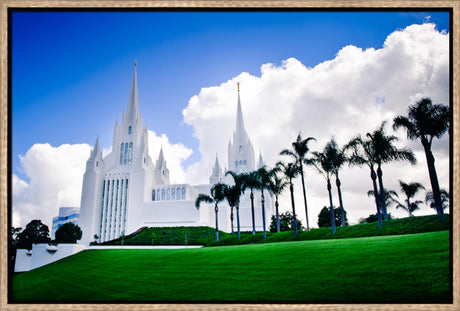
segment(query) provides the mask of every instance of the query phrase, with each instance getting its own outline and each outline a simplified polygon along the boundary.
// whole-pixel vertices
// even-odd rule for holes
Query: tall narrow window
[[[167,189],[167,194],[166,199],[169,200],[170,200],[170,188]]]
[[[175,188],[172,188],[171,191],[171,200],[175,200]]]
[[[158,189],[157,192],[157,200],[160,200],[160,189]]]
[[[182,187],[182,192],[181,196],[182,200],[184,200],[186,195],[186,188],[184,187]]]
[[[123,163],[126,164],[127,164],[128,156],[128,143],[125,143],[124,158]]]
[[[123,165],[124,153],[124,143],[121,143],[120,152],[120,165]]]
[[[130,125],[128,128],[128,134],[131,135],[132,130],[132,126]]]
[[[155,201],[156,190],[154,188],[152,191],[152,201]]]
[[[161,200],[165,200],[165,189],[162,189]]]
[[[131,141],[129,144],[128,159],[128,164],[131,164],[132,162],[133,147],[133,143]]]
[[[177,187],[177,192],[176,190],[177,196],[177,200],[181,199],[180,194],[180,189],[181,188]]]

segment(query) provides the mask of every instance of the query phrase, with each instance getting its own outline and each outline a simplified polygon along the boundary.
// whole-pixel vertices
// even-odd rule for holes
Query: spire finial
[[[240,82],[237,82],[237,88],[239,94],[240,91]]]
[[[134,65],[136,66],[137,64],[137,60],[135,59]]]

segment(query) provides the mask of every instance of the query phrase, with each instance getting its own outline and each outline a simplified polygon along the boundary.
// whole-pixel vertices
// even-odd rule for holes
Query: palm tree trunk
[[[341,218],[341,226],[344,227],[345,225],[345,218],[343,204],[341,190],[340,185],[341,187],[341,183],[339,177],[338,179],[338,175],[336,175],[336,184],[338,192],[339,202],[340,206]]]
[[[291,202],[293,214],[293,222],[294,232],[294,236],[297,236],[297,223],[295,209],[294,194],[294,190],[292,182],[292,180],[291,179],[290,184]]]
[[[330,180],[328,177],[327,182],[327,187],[329,196],[330,206],[331,223],[332,229],[332,233],[335,234],[336,230],[335,223],[335,219],[333,203],[332,199],[331,186]]]
[[[239,241],[240,238],[240,225],[239,210],[239,201],[236,206],[237,222],[237,237]]]
[[[230,216],[231,220],[231,234],[233,237],[234,233],[234,228],[233,221],[234,217],[233,212],[233,207],[231,207],[231,212]]]
[[[379,191],[380,198],[381,210],[383,214],[383,218],[384,220],[388,220],[388,216],[387,212],[386,203],[385,192],[383,184],[383,179],[382,177],[383,175],[380,164],[379,164],[377,169],[377,173],[379,182],[380,193]]]
[[[407,201],[408,207],[409,217],[412,217],[412,213],[410,201],[408,196]]]
[[[276,224],[278,234],[280,232],[280,228],[279,213],[279,208],[278,197],[276,196],[275,195],[276,199],[275,203],[276,213]]]
[[[305,184],[304,178],[303,167],[301,160],[300,163],[300,169],[302,185],[304,200],[305,209],[306,213],[306,230],[309,231],[309,224],[308,213],[307,202]]]
[[[264,196],[263,188],[262,187],[261,199],[262,211],[263,227],[263,237],[265,240],[266,236],[266,227],[265,212],[264,201],[265,203]]]
[[[427,162],[430,180],[432,188],[433,195],[437,212],[440,216],[441,218],[441,222],[444,222],[444,213],[441,200],[440,189],[436,171],[434,162],[435,162],[434,156],[433,155],[428,144],[423,144],[425,151]]]
[[[382,221],[380,209],[380,203],[379,194],[376,181],[377,177],[375,172],[373,168],[371,166],[371,178],[373,182],[374,194],[377,211],[377,215],[379,228],[382,228]]]
[[[216,242],[220,241],[219,240],[218,222],[218,206],[216,202],[215,207],[215,215],[216,231]]]
[[[254,197],[253,190],[251,187],[251,192],[250,196],[251,202],[252,221],[253,231],[253,235],[257,234],[256,233],[255,226],[255,219],[254,202]]]

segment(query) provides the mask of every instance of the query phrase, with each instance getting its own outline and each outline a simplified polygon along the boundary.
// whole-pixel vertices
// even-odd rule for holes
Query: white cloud
[[[352,136],[372,131],[388,119],[387,132],[402,138],[400,146],[407,145],[417,151],[419,164],[415,166],[400,164],[384,166],[384,180],[386,188],[399,190],[398,178],[407,182],[418,181],[430,188],[426,164],[420,143],[407,141],[404,131],[394,133],[391,127],[393,117],[400,114],[406,115],[408,106],[423,96],[429,96],[437,103],[449,104],[449,34],[437,32],[434,24],[411,25],[388,36],[383,47],[379,49],[370,48],[365,50],[351,45],[342,48],[333,59],[319,64],[313,68],[308,68],[295,58],[289,58],[280,65],[262,64],[260,77],[242,73],[218,86],[202,88],[199,94],[192,97],[183,112],[184,122],[192,126],[200,143],[199,149],[203,159],[186,169],[189,182],[206,182],[213,166],[216,151],[222,164],[227,162],[227,145],[235,127],[236,106],[237,100],[236,83],[240,81],[242,107],[247,130],[256,151],[256,158],[260,147],[267,165],[271,166],[280,159],[279,152],[288,147],[300,131],[304,137],[313,136],[318,140],[309,144],[312,150],[321,150],[332,135],[340,145],[345,144]],[[372,186],[368,171],[364,168],[344,168],[342,175],[342,188],[345,206],[349,212],[351,222],[375,212],[375,205],[366,193]],[[309,168],[306,172],[310,225],[315,224],[320,210],[328,201],[325,182],[317,172]],[[434,145],[438,174],[442,187],[448,187],[449,174],[448,159],[448,139],[447,135]],[[300,183],[296,185],[296,207],[301,216],[305,214]],[[290,210],[290,200],[283,199],[284,206]],[[426,214],[433,212],[425,207]],[[334,201],[339,204],[335,194]],[[399,210],[391,214],[400,214]]]
[[[48,144],[34,144],[27,152],[24,156],[20,156],[20,160],[23,171],[29,178],[30,182],[28,183],[22,180],[17,176],[13,174],[12,181],[12,185],[13,195],[12,199],[13,207],[13,226],[24,226],[33,219],[41,219],[51,230],[52,220],[58,213],[58,208],[62,206],[67,206],[78,207],[80,203],[83,174],[85,170],[85,165],[90,153],[91,147],[86,144],[81,144],[71,145],[65,144],[58,147],[54,147]]]

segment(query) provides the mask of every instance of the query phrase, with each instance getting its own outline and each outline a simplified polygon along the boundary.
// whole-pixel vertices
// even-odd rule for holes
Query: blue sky
[[[427,21],[435,23],[438,30],[449,29],[449,14],[444,12],[325,12],[13,12],[12,17],[12,110],[13,172],[27,181],[19,166],[19,155],[24,155],[33,144],[47,142],[53,145],[85,143],[92,145],[99,132],[102,148],[108,148],[111,144],[114,123],[126,106],[132,74],[134,60],[137,59],[140,109],[149,128],[159,134],[166,133],[172,143],[181,142],[195,152],[183,164],[188,165],[199,160],[198,143],[190,126],[183,124],[182,112],[191,97],[199,92],[201,88],[218,85],[243,72],[258,76],[262,64],[269,63],[278,64],[290,57],[294,57],[310,68],[333,57],[343,46],[352,45],[363,48],[381,48],[389,33],[412,24],[420,24]]]

